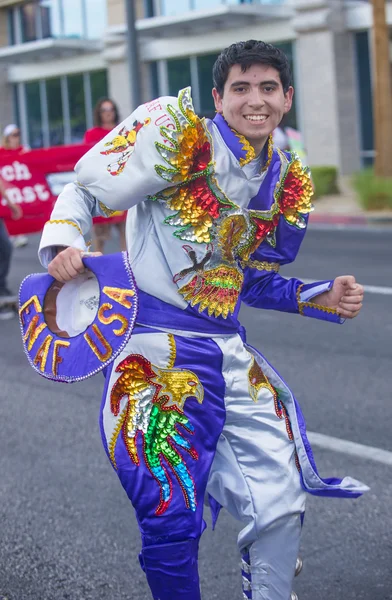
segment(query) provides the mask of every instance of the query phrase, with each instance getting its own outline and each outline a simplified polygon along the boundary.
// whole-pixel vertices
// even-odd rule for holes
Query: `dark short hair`
[[[107,97],[103,97],[99,99],[94,108],[93,118],[94,120],[94,125],[99,128],[102,124],[101,113],[101,109],[102,105],[106,102],[110,102],[114,108],[115,116],[115,125],[119,124],[120,120],[118,108],[115,102],[111,99]]]
[[[282,85],[285,94],[288,90],[292,81],[292,77],[289,63],[286,55],[278,48],[271,44],[260,41],[252,40],[248,40],[235,43],[224,49],[218,57],[213,67],[213,83],[219,94],[223,96],[224,87],[230,72],[231,67],[237,64],[241,66],[242,72],[246,72],[253,64],[262,64],[272,67],[278,71]]]

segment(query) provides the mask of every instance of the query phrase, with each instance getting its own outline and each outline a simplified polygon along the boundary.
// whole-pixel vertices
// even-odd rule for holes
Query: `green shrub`
[[[392,210],[392,178],[382,178],[375,175],[372,168],[367,168],[354,175],[353,180],[353,184],[354,188],[358,194],[361,205],[367,210],[382,210],[387,209]]]
[[[313,182],[315,190],[314,198],[316,198],[327,195],[338,194],[339,192],[337,183],[338,171],[336,167],[332,166],[315,166],[310,168]]]

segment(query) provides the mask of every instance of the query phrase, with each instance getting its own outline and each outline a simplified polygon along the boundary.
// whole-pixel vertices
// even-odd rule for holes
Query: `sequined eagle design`
[[[173,120],[176,129],[170,129],[164,126],[160,127],[161,136],[167,143],[156,142],[157,150],[168,166],[156,166],[157,173],[172,186],[149,198],[162,201],[175,213],[165,218],[165,223],[176,228],[174,235],[185,242],[208,243],[212,241],[212,228],[216,220],[223,214],[236,206],[223,193],[219,188],[214,176],[214,163],[212,159],[212,141],[203,121],[194,113],[191,101],[189,87],[179,93],[179,110],[168,104],[167,110]]]
[[[124,126],[112,140],[103,145],[109,149],[101,152],[102,155],[121,154],[118,158],[107,166],[109,173],[114,176],[118,175],[123,171],[128,160],[134,151],[138,132],[145,126],[146,126],[151,122],[151,118],[146,118],[143,123],[135,120],[133,124],[133,128],[129,130]]]
[[[172,476],[176,478],[181,487],[187,508],[196,511],[196,492],[194,482],[179,448],[188,453],[194,461],[198,459],[198,453],[186,437],[184,431],[190,434],[194,434],[194,427],[184,412],[184,404],[188,398],[195,398],[199,403],[203,403],[204,393],[202,385],[197,376],[192,371],[170,368],[163,369],[152,365],[144,356],[133,354],[122,361],[115,370],[121,374],[112,389],[110,399],[112,412],[119,420],[109,445],[109,451],[112,464],[116,467],[115,448],[118,437],[121,434],[130,458],[135,465],[139,466],[142,459],[160,487],[160,502],[154,514],[161,515],[168,509],[172,498],[173,490]],[[137,435],[142,435],[143,458],[139,456],[137,446]],[[121,409],[121,400],[126,399],[125,407]]]

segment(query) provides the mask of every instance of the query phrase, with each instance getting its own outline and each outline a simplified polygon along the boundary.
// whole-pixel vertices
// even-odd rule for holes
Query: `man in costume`
[[[357,497],[368,488],[356,479],[322,479],[318,473],[306,435],[303,416],[288,386],[259,351],[249,346],[237,318],[241,301],[252,307],[278,310],[338,323],[359,314],[364,291],[352,275],[310,284],[279,276],[279,266],[294,261],[305,232],[313,192],[308,171],[294,154],[274,148],[271,134],[291,107],[293,91],[287,58],[279,49],[259,41],[235,43],[220,54],[213,68],[215,120],[200,120],[194,112],[189,88],[181,91],[178,97],[162,97],[141,106],[79,161],[76,167],[77,181],[65,187],[43,232],[39,259],[55,279],[69,286],[83,276],[85,240],[93,216],[129,209],[127,227],[128,258],[138,289],[139,308],[131,338],[110,363],[110,349],[101,353],[100,360],[107,368],[100,422],[104,447],[136,512],[142,540],[140,562],[155,600],[200,600],[197,559],[199,539],[204,529],[203,498],[208,497],[215,521],[222,506],[244,525],[237,540],[242,557],[243,598],[257,600],[290,600],[307,493],[323,496]],[[100,303],[105,292],[126,305],[118,287],[100,287]],[[44,366],[49,351],[44,344],[34,360]],[[114,333],[121,336],[126,327],[119,314]],[[120,154],[115,140],[126,130]],[[87,260],[90,268],[100,264],[104,257]],[[101,323],[110,323],[103,310],[100,306]],[[90,348],[97,354],[97,347],[85,336]],[[80,332],[74,323],[73,336]]]

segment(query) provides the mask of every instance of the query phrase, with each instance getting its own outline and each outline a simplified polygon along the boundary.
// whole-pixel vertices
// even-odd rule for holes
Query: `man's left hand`
[[[327,292],[325,292],[313,298],[310,302],[334,309],[344,318],[350,319],[356,317],[359,313],[362,307],[364,292],[363,286],[357,283],[354,276],[349,275],[347,276],[340,276],[335,279],[332,288]]]

